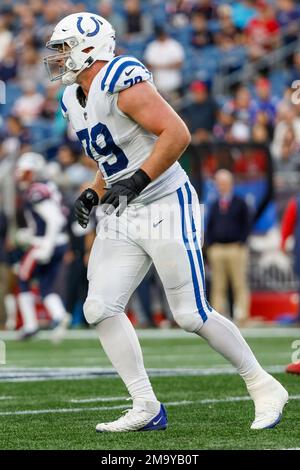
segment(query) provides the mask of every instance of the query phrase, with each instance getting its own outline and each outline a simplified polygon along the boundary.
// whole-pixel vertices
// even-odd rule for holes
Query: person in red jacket
[[[300,214],[300,195],[290,200],[284,213],[282,222],[281,231],[281,248],[284,252],[285,250],[286,241],[290,235],[294,235],[295,240],[294,251],[294,271],[298,278],[300,278]],[[286,372],[296,374],[300,374],[300,362],[298,362],[289,364],[286,368]],[[298,312],[297,322],[300,321],[300,312]]]
[[[279,37],[280,27],[275,15],[273,7],[267,2],[263,0],[256,1],[257,14],[249,22],[245,30],[249,53],[251,58],[256,59],[263,57],[267,53],[277,48],[279,43]]]

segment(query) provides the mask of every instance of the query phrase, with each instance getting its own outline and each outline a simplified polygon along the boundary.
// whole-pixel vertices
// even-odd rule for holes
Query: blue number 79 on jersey
[[[125,169],[128,165],[128,159],[122,149],[116,145],[109,130],[106,125],[98,122],[90,131],[86,128],[76,132],[77,135],[87,155],[96,161],[99,159],[96,157],[111,157],[115,156],[114,162],[110,163],[106,161],[100,164],[104,174],[109,177],[116,173]]]

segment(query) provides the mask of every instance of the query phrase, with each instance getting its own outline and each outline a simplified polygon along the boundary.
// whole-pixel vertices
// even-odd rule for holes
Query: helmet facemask
[[[44,62],[48,72],[51,81],[54,81],[62,79],[64,75],[71,71],[74,73],[77,67],[75,62],[72,57],[72,49],[80,44],[76,37],[71,37],[62,40],[58,40],[48,41],[46,45],[47,48],[57,51],[57,54],[52,54],[44,58]]]
[[[110,33],[106,36],[104,36],[97,46],[91,46],[85,41],[85,37],[77,39],[77,37],[73,36],[66,39],[48,41],[46,47],[59,52],[43,58],[51,81],[55,81],[61,79],[64,85],[70,85],[76,82],[77,76],[84,70],[89,67],[97,60],[109,61],[114,56],[115,42],[115,38],[114,34]]]

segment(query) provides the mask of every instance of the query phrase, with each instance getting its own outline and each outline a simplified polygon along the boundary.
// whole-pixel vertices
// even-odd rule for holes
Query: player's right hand
[[[98,205],[99,201],[98,195],[93,189],[89,188],[83,191],[79,197],[76,201],[74,207],[74,211],[75,217],[77,221],[83,228],[87,227],[89,220],[89,216],[94,206]]]

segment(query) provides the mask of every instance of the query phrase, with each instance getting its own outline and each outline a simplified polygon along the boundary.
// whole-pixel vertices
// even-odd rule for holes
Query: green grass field
[[[282,369],[291,359],[293,341],[300,338],[300,332],[295,330],[274,336],[274,331],[263,330],[250,332],[249,343],[264,366],[275,372],[276,377],[287,387],[291,397],[282,421],[275,429],[255,432],[249,429],[254,413],[252,402],[248,398],[244,384],[227,363],[200,339],[176,330],[151,332],[141,331],[141,340],[146,366],[151,373],[153,385],[160,400],[166,404],[169,418],[169,427],[166,432],[113,434],[96,434],[95,429],[96,422],[115,419],[131,404],[126,401],[127,393],[120,380],[116,378],[93,332],[73,333],[61,345],[53,345],[46,339],[39,339],[26,343],[6,340],[7,364],[0,367],[0,449],[142,449],[146,450],[215,449],[269,449],[300,448],[300,429],[299,424],[300,402],[300,377],[286,375]]]

